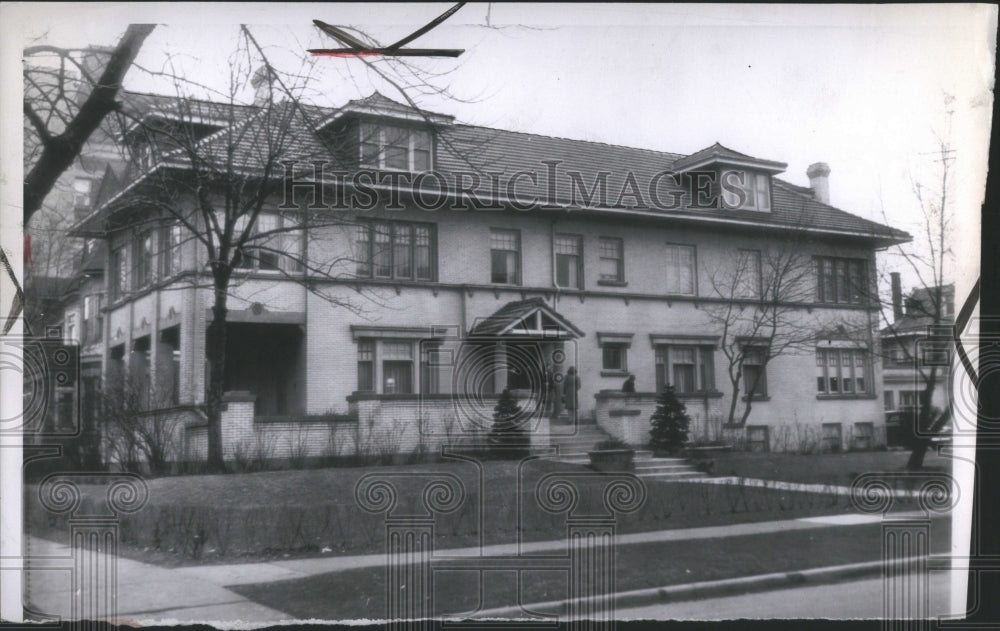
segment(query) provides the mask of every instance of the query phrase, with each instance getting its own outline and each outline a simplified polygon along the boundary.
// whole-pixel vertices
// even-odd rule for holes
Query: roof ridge
[[[483,125],[476,125],[469,123],[453,123],[450,127],[461,127],[528,136],[551,139],[605,146],[620,149],[625,149],[635,151],[642,151],[662,155],[670,155],[676,158],[685,157],[687,154],[678,153],[646,148],[606,142],[580,139],[554,135],[512,130],[498,127],[490,127]]]

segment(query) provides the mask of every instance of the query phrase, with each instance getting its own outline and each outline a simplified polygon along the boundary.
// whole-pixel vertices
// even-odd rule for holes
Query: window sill
[[[765,402],[770,401],[771,397],[767,395],[755,395],[750,399],[754,402]],[[748,397],[742,395],[741,400],[745,402],[748,401]]]
[[[863,394],[816,394],[816,400],[869,400],[878,398],[877,394],[870,394],[867,393]]]
[[[600,376],[605,377],[627,377],[631,374],[626,370],[616,370],[603,370],[600,372]]]
[[[600,286],[623,287],[627,287],[628,283],[625,281],[617,280],[599,279],[596,283]]]
[[[720,398],[724,395],[721,391],[715,390],[709,391],[700,391],[684,393],[675,392],[676,396],[681,399],[692,399],[715,398]]]

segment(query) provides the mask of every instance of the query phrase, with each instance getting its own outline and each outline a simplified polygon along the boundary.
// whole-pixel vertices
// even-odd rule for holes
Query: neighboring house
[[[812,271],[799,308],[803,321],[816,322],[816,344],[762,362],[765,353],[749,352],[743,370],[758,383],[749,425],[725,428],[725,436],[767,449],[791,448],[779,438],[804,425],[840,445],[873,443],[884,426],[881,369],[874,355],[874,310],[864,300],[871,292],[876,249],[908,240],[908,234],[829,206],[826,165],[810,168],[811,190],[776,178],[786,165],[735,152],[717,144],[689,156],[464,125],[446,116],[415,110],[376,93],[338,109],[312,108],[320,131],[295,126],[297,156],[306,161],[330,156],[317,134],[342,139],[339,164],[385,172],[455,174],[477,159],[484,173],[527,174],[517,179],[517,196],[502,195],[485,210],[421,210],[405,197],[401,210],[339,211],[344,223],[283,234],[273,248],[248,253],[230,290],[223,439],[227,458],[265,433],[285,455],[304,439],[314,451],[334,442],[336,453],[346,453],[368,440],[394,450],[410,450],[425,436],[439,443],[487,428],[497,393],[511,387],[537,415],[532,442],[544,446],[558,428],[546,418],[547,375],[578,368],[578,415],[631,442],[644,441],[657,390],[673,383],[698,424],[720,426],[729,402],[726,364],[704,308],[726,302],[713,294],[712,279],[735,260],[756,262],[756,277],[737,303],[750,309],[759,298],[761,253],[793,243]],[[147,385],[176,429],[176,458],[197,459],[205,455],[205,339],[212,301],[205,250],[180,223],[141,204],[138,191],[153,190],[164,170],[185,171],[181,156],[130,136],[136,158],[116,194],[74,228],[77,234],[106,239],[108,254],[102,344],[105,391],[127,379]],[[226,137],[224,125],[253,125],[254,108],[200,103],[196,129],[168,99],[141,96],[163,123],[189,127],[209,148]],[[734,176],[707,204],[657,174]],[[676,192],[680,207],[668,210],[633,201],[652,187],[667,196]],[[257,229],[270,230],[293,217],[275,198]],[[839,324],[867,330],[866,340],[820,335]],[[609,202],[579,200],[602,178],[611,195]],[[637,394],[627,398],[614,394],[629,373],[635,374]],[[532,196],[544,200],[544,207],[521,211],[515,204]],[[768,338],[745,339],[751,350],[765,347]],[[330,299],[361,305],[362,314],[332,303]],[[563,175],[552,180],[552,160]],[[308,266],[296,258],[308,248]]]
[[[917,287],[904,299],[901,291],[899,273],[892,273],[892,293],[894,321],[880,331],[884,369],[883,373],[884,387],[883,395],[884,409],[888,412],[918,407],[921,392],[925,389],[930,372],[930,366],[921,360],[924,353],[918,343],[934,333],[928,330],[936,321],[937,315],[940,324],[949,327],[955,323],[955,288],[951,283],[940,288],[941,302],[940,309],[936,309],[937,290],[933,288]],[[935,376],[935,386],[931,401],[931,406],[944,411],[950,404],[950,366],[937,368]]]

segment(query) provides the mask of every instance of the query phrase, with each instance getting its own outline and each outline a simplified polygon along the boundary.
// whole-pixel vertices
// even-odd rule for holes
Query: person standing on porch
[[[571,416],[575,413],[578,408],[578,391],[581,387],[581,382],[579,377],[576,373],[576,368],[572,366],[568,368],[563,385],[565,406]]]
[[[551,418],[558,418],[562,412],[563,408],[564,379],[556,366],[550,366],[548,373],[551,377],[550,384],[549,396],[551,400]]]

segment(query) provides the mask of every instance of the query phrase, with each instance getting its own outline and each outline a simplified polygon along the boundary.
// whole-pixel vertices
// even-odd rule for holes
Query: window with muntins
[[[182,268],[182,254],[181,247],[184,227],[177,222],[163,227],[160,232],[159,260],[161,277],[166,278],[178,273]]]
[[[431,281],[436,280],[435,241],[435,224],[380,221],[362,223],[356,227],[356,276],[363,278],[370,278]]]
[[[372,340],[359,340],[357,347],[358,384],[356,389],[360,392],[375,392],[375,342]]]
[[[141,289],[151,284],[153,279],[154,263],[154,231],[150,230],[139,235],[134,252],[135,259],[133,264],[136,271],[135,284],[135,289]]]
[[[602,369],[608,371],[616,371],[623,372],[627,371],[627,357],[628,345],[620,343],[607,343],[602,346]]]
[[[665,291],[669,294],[690,295],[695,295],[695,246],[668,244],[666,248],[666,265],[664,271],[667,286]]]
[[[362,166],[387,170],[421,172],[429,171],[432,167],[432,140],[430,131],[386,124],[362,123],[360,127],[360,161]]]
[[[129,263],[130,248],[126,245],[113,250],[111,257],[111,269],[110,288],[112,300],[116,300],[122,297],[129,290],[131,265],[130,267]]]
[[[816,257],[817,293],[818,302],[834,304],[865,304],[868,284],[866,260],[862,259],[853,259],[830,257]]]
[[[620,283],[624,282],[623,245],[623,240],[619,238],[605,237],[601,237],[599,241],[599,280],[607,282]]]
[[[727,209],[734,209],[764,211],[771,211],[770,177],[766,174],[756,172],[731,170],[723,172],[721,176],[722,182],[721,188],[723,207]]]
[[[869,375],[871,369],[867,350],[856,348],[822,348],[816,350],[816,365],[817,393],[834,396],[848,396],[858,394],[868,394],[871,382]],[[891,398],[887,398],[886,402],[891,405]]]
[[[673,385],[676,393],[683,394],[711,391],[715,390],[714,377],[714,348],[710,346],[676,345],[657,345],[655,352],[656,376],[657,391],[661,390],[668,384]]]
[[[757,345],[744,347],[743,351],[742,372],[742,377],[744,384],[744,396],[756,398],[763,398],[767,396],[767,379],[766,370],[767,348]]]
[[[520,263],[520,232],[515,230],[491,229],[490,234],[491,262],[491,282],[495,284],[504,284],[517,285],[521,284]]]
[[[557,234],[555,238],[556,268],[556,279],[558,287],[583,289],[582,259],[582,239],[579,235]]]
[[[413,383],[413,343],[409,341],[402,342],[392,341],[383,341],[381,350],[383,381],[383,394],[414,394]]]
[[[76,177],[73,182],[74,202],[74,206],[80,208],[91,207],[92,191],[92,180],[86,178]]]
[[[760,298],[762,290],[761,263],[761,253],[757,250],[740,249],[738,255],[738,260],[736,274],[736,296],[743,298]]]
[[[302,270],[302,233],[295,227],[299,224],[294,217],[262,212],[257,217],[246,244],[236,258],[234,267],[247,270],[298,272]],[[234,228],[234,239],[238,239],[246,227],[250,216],[243,216],[237,219]]]

